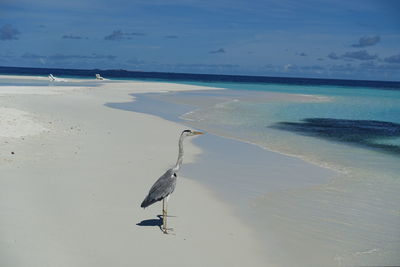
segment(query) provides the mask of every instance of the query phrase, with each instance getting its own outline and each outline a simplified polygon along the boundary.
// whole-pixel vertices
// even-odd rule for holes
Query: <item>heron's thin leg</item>
[[[167,211],[168,206],[169,194],[166,198],[165,211],[166,218],[165,225],[165,229],[168,230],[169,230],[167,227],[167,216],[168,218]]]
[[[170,195],[168,195],[165,199],[165,216],[164,229],[164,233],[168,234],[168,231],[173,231],[173,228],[167,228],[167,220],[168,214],[167,212],[168,202]]]
[[[165,204],[165,213],[164,217],[165,215],[164,227],[165,233],[167,233],[167,229],[168,231],[167,226],[167,203],[168,203],[166,199]]]
[[[167,230],[166,229],[166,214],[165,203],[165,199],[163,199],[163,205],[162,210],[163,222],[162,229],[165,234]]]

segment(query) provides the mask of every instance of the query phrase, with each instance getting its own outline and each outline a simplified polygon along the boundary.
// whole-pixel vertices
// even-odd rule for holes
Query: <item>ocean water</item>
[[[314,86],[310,87],[265,85],[265,92],[281,92],[299,95],[300,99],[270,99],[259,91],[244,90],[246,85],[241,90],[235,89],[243,95],[238,94],[212,106],[208,106],[183,115],[184,119],[196,126],[205,129],[217,129],[220,133],[252,142],[283,153],[301,157],[309,161],[325,166],[348,171],[357,167],[358,172],[363,170],[384,172],[392,175],[394,180],[399,177],[400,168],[400,90],[389,90],[337,87]],[[312,95],[318,98],[307,97],[303,95]],[[249,98],[248,94],[253,95],[253,99]]]
[[[395,180],[400,172],[400,90],[387,90],[351,87],[268,85],[256,85],[255,88],[245,84],[234,85],[233,89],[231,84],[219,85],[223,88],[230,89],[216,92],[188,92],[158,95],[158,99],[179,104],[193,105],[197,108],[181,116],[188,124],[213,132],[254,143],[278,152],[303,158],[316,164],[348,172],[352,170],[374,172],[381,168],[380,172],[391,175]],[[276,92],[280,94],[270,94]]]

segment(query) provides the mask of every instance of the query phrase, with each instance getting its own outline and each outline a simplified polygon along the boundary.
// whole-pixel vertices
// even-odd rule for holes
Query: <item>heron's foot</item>
[[[174,229],[172,228],[162,228],[163,233],[165,234],[169,234],[169,231],[174,231]]]

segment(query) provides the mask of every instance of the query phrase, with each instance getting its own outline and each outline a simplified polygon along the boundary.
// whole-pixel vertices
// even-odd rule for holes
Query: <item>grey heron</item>
[[[183,141],[186,137],[204,134],[201,132],[189,130],[185,130],[181,133],[178,144],[179,149],[178,158],[176,163],[174,167],[167,170],[154,184],[151,188],[148,194],[141,204],[141,208],[145,208],[157,202],[162,200],[163,204],[162,211],[162,215],[163,221],[162,230],[166,235],[170,229],[167,228],[167,203],[170,196],[175,189],[177,177],[177,173],[182,165],[184,152],[183,149]]]

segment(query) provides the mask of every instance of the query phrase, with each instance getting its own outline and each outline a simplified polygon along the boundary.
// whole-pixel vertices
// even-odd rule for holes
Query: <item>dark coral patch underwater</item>
[[[371,120],[353,120],[324,118],[307,118],[299,122],[280,122],[270,126],[271,128],[295,132],[305,135],[326,139],[332,141],[349,143],[361,146],[375,149],[394,154],[400,155],[400,145],[380,143],[377,141],[400,137],[400,124],[391,122]]]

